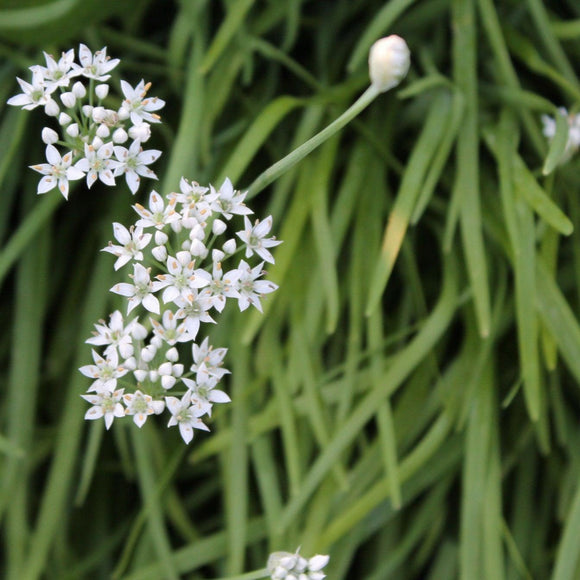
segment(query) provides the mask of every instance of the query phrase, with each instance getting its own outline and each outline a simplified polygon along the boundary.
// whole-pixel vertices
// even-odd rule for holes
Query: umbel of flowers
[[[168,426],[178,426],[183,440],[189,444],[196,429],[209,430],[202,420],[205,415],[210,416],[213,404],[230,402],[228,395],[216,386],[229,371],[222,366],[227,349],[211,347],[207,338],[198,339],[202,325],[215,322],[214,317],[223,311],[228,301],[235,301],[242,312],[251,305],[261,311],[261,298],[277,289],[277,285],[265,279],[264,263],[275,263],[269,248],[282,243],[269,235],[272,225],[272,217],[252,222],[247,216],[253,212],[243,203],[246,194],[235,190],[227,178],[219,189],[204,187],[181,178],[179,193],[170,193],[163,197],[155,191],[151,192],[148,207],[133,205],[139,219],[128,228],[118,223],[113,224],[114,242],[103,249],[116,257],[115,269],[127,269],[129,281],[116,283],[110,291],[127,298],[126,312],[114,311],[108,322],[100,321],[88,343],[104,350],[100,353],[93,349],[93,363],[81,367],[79,371],[93,380],[84,399],[91,404],[85,419],[103,419],[108,430],[115,418],[130,416],[140,428],[150,415],[169,411]]]
[[[156,175],[148,166],[158,159],[161,154],[159,150],[144,150],[142,146],[151,136],[150,124],[161,122],[157,112],[166,105],[162,99],[147,96],[150,85],[142,80],[134,87],[124,80],[119,81],[124,98],[115,110],[104,105],[108,102],[110,73],[121,61],[107,57],[106,47],[93,53],[84,44],[79,44],[79,63],[75,62],[74,49],[64,52],[58,61],[45,52],[46,66],[38,65],[31,66],[32,77],[30,82],[17,78],[22,93],[9,98],[8,104],[27,110],[43,107],[45,114],[53,119],[52,127],[44,127],[41,138],[46,145],[46,162],[31,167],[42,175],[38,185],[38,193],[42,194],[57,188],[66,199],[69,193],[69,182],[85,178],[89,189],[97,180],[114,187],[116,177],[123,176],[132,194],[138,190],[141,177],[157,179]]]

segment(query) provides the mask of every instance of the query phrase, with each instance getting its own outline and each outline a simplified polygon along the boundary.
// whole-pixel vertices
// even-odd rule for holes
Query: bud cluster
[[[47,116],[54,118],[57,130],[46,126],[42,131],[42,139],[46,146],[46,162],[30,167],[43,175],[38,185],[38,193],[43,194],[57,187],[64,197],[68,198],[69,182],[85,178],[89,189],[97,180],[114,187],[116,177],[123,176],[133,195],[138,190],[141,177],[158,178],[148,166],[159,158],[161,152],[157,150],[144,151],[142,145],[151,137],[150,123],[160,123],[158,112],[166,103],[157,97],[146,97],[151,84],[141,80],[135,88],[122,79],[120,83],[124,98],[118,108],[112,109],[105,106],[109,98],[109,73],[120,63],[119,59],[109,59],[104,48],[93,54],[87,46],[80,44],[79,63],[75,62],[74,48],[64,52],[58,61],[45,52],[46,66],[38,65],[31,66],[32,78],[30,83],[18,78],[18,82],[23,92],[9,99],[8,104],[27,110],[43,107]]]
[[[252,305],[261,311],[261,297],[276,290],[277,285],[264,279],[264,262],[275,263],[269,248],[282,243],[268,235],[272,226],[272,216],[252,223],[247,216],[253,212],[244,203],[245,194],[235,190],[228,178],[217,191],[213,186],[205,187],[182,178],[179,193],[171,192],[164,198],[155,191],[151,191],[148,208],[136,203],[137,222],[128,228],[118,223],[112,224],[116,241],[103,249],[116,257],[115,270],[131,265],[130,282],[116,283],[110,291],[127,298],[127,315],[137,310],[145,311],[142,321],[137,317],[126,321],[120,311],[112,313],[109,324],[101,320],[88,343],[105,348],[102,354],[93,351],[94,364],[82,366],[79,371],[94,380],[84,397],[92,406],[85,415],[86,419],[104,418],[106,427],[110,427],[115,417],[131,416],[140,428],[150,414],[161,414],[166,407],[171,415],[168,426],[178,426],[185,443],[192,441],[194,429],[208,429],[200,418],[211,414],[212,404],[229,402],[229,397],[215,386],[228,371],[222,367],[226,348],[213,349],[206,338],[199,344],[197,338],[202,323],[215,323],[213,316],[222,312],[228,299],[236,301],[241,311]],[[244,222],[244,227],[228,238],[234,217]],[[224,268],[242,251],[245,257],[236,260],[235,268]]]

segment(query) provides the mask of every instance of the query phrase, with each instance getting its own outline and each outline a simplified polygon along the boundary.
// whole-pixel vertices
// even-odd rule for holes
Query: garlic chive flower
[[[398,85],[407,74],[410,66],[410,51],[404,39],[396,35],[392,35],[379,39],[372,45],[369,54],[369,74],[372,84],[381,92],[385,92]]]
[[[75,49],[63,52],[59,60],[44,52],[46,65],[34,65],[30,67],[32,78],[30,82],[17,78],[22,93],[9,98],[8,104],[27,110],[43,107],[46,116],[54,118],[55,127],[45,127],[42,134],[43,142],[55,148],[47,151],[47,163],[36,164],[32,168],[48,176],[39,182],[37,191],[40,195],[58,187],[64,198],[68,197],[70,181],[85,177],[88,189],[97,181],[109,186],[116,186],[115,178],[123,175],[132,194],[137,192],[142,178],[158,179],[149,166],[159,158],[161,152],[153,149],[144,151],[142,146],[151,136],[150,123],[161,123],[158,112],[166,103],[155,96],[146,96],[152,84],[141,80],[135,88],[125,81],[121,81],[121,97],[119,107],[111,110],[104,105],[104,98],[114,101],[108,83],[110,73],[121,61],[107,57],[106,47],[93,53],[82,43],[78,53],[79,62],[75,62]],[[62,168],[54,150],[65,160],[66,167]],[[65,151],[58,151],[57,147],[63,147]],[[72,166],[72,171],[65,170]]]
[[[566,108],[560,107],[557,112],[568,120],[568,138],[562,158],[560,160],[559,164],[563,164],[567,161],[577,152],[580,147],[580,115],[569,113]],[[556,122],[555,118],[548,115],[542,115],[543,133],[546,138],[550,141],[554,138],[556,131]]]
[[[326,576],[321,570],[329,563],[329,555],[316,555],[308,559],[301,556],[298,549],[294,554],[286,552],[275,552],[270,555],[267,564],[268,571],[272,580],[323,580]]]
[[[113,311],[108,322],[100,320],[88,342],[103,353],[94,352],[94,364],[82,366],[79,370],[93,381],[85,398],[92,406],[86,419],[104,418],[107,429],[115,419],[130,415],[140,428],[150,415],[169,412],[168,427],[177,426],[184,443],[191,443],[195,429],[209,430],[203,417],[211,418],[213,406],[229,403],[231,398],[220,384],[230,372],[224,365],[227,349],[214,347],[204,335],[208,324],[219,323],[218,316],[228,304],[236,304],[241,311],[252,306],[261,311],[261,301],[278,287],[266,278],[265,259],[274,264],[274,258],[268,249],[282,243],[268,236],[273,227],[272,215],[253,224],[246,217],[253,211],[244,204],[246,193],[235,190],[230,180],[226,178],[221,187],[206,186],[181,178],[179,191],[164,195],[152,190],[147,206],[134,204],[135,223],[126,226],[116,222],[112,226],[116,242],[102,249],[116,257],[113,267],[126,275],[130,280],[117,282],[110,290],[126,299],[126,309]],[[239,241],[239,250],[228,252],[221,248],[236,247],[236,237]],[[111,395],[122,388],[122,396]],[[122,416],[117,403],[124,407]]]

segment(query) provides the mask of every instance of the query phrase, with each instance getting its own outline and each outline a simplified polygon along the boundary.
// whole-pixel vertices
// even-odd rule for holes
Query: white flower
[[[220,212],[228,221],[232,218],[234,214],[241,215],[245,215],[253,213],[243,202],[246,196],[247,192],[242,193],[233,189],[233,185],[227,177],[224,182],[217,192],[218,195],[216,200],[212,205],[212,210]],[[213,187],[211,187],[211,192],[212,194],[216,193]]]
[[[85,413],[84,419],[93,420],[104,417],[106,429],[108,430],[111,426],[115,417],[119,418],[125,415],[124,409],[120,401],[123,394],[123,389],[119,389],[111,393],[107,392],[98,393],[94,395],[80,395],[93,406]]]
[[[87,174],[87,187],[90,189],[94,182],[98,179],[107,185],[114,186],[115,182],[113,171],[120,165],[117,161],[110,159],[113,152],[113,147],[111,143],[105,143],[97,149],[91,145],[87,144],[84,147],[85,157],[76,163],[76,167]]]
[[[112,392],[116,389],[117,379],[125,375],[129,371],[119,365],[118,355],[116,350],[112,350],[107,353],[105,358],[101,357],[94,349],[92,353],[95,364],[82,366],[79,369],[82,374],[94,380],[88,391],[105,392]]]
[[[259,280],[258,278],[264,274],[263,267],[263,262],[252,268],[243,260],[241,260],[238,269],[240,276],[238,282],[238,290],[240,295],[238,299],[238,304],[241,311],[245,310],[251,305],[255,306],[262,313],[260,299],[263,295],[275,291],[279,286],[267,280]]]
[[[208,289],[211,293],[212,305],[218,312],[222,312],[225,306],[226,298],[239,298],[239,293],[237,289],[237,285],[240,274],[237,269],[233,269],[224,274],[221,262],[214,260],[213,265],[212,278]]]
[[[231,402],[230,397],[224,392],[214,388],[218,381],[215,377],[210,377],[204,382],[194,381],[190,379],[183,377],[182,380],[185,385],[195,394],[195,398],[192,394],[192,400],[201,411],[203,408],[205,414],[211,415],[211,410],[213,403],[226,403]]]
[[[184,342],[189,341],[191,337],[186,333],[186,328],[185,323],[177,324],[178,320],[172,311],[167,310],[162,314],[162,323],[152,318],[150,318],[155,336],[159,337],[168,344],[172,346],[179,342]]]
[[[272,580],[293,580],[322,580],[327,576],[320,571],[329,562],[329,555],[317,555],[307,560],[299,555],[299,549],[293,554],[286,552],[275,552],[269,555],[267,564],[267,568]]]
[[[50,55],[44,52],[46,67],[39,65],[31,66],[31,70],[40,72],[44,80],[46,87],[53,90],[58,87],[67,87],[70,83],[70,79],[79,74],[73,67],[74,61],[74,48],[66,52],[63,52],[58,62]]]
[[[577,152],[580,147],[580,116],[569,112],[564,107],[560,107],[557,112],[568,120],[568,140],[562,157],[559,164],[563,164],[567,161]],[[541,119],[543,124],[543,133],[550,142],[554,138],[556,130],[556,120],[552,117],[548,115],[542,115]]]
[[[134,394],[124,394],[123,399],[126,405],[125,414],[133,416],[133,420],[136,425],[141,428],[148,417],[153,414],[160,414],[164,409],[165,405],[163,401],[154,400],[151,396],[143,393],[138,389]]]
[[[50,144],[46,146],[46,155],[48,163],[31,166],[32,169],[44,175],[38,185],[38,194],[42,194],[48,192],[58,185],[59,190],[65,198],[68,198],[69,188],[69,180],[77,180],[84,177],[84,173],[76,166],[70,166],[73,158],[72,152],[68,152],[62,157],[54,145]]]
[[[113,292],[129,298],[128,305],[127,314],[140,304],[150,312],[160,315],[160,308],[158,299],[152,293],[158,290],[157,283],[150,280],[150,269],[146,269],[143,265],[136,263],[134,266],[134,274],[129,276],[133,279],[134,284],[124,283],[119,283],[111,288],[111,292]]]
[[[246,244],[245,258],[250,258],[255,252],[265,261],[274,264],[274,258],[267,248],[276,246],[282,243],[274,238],[264,238],[270,232],[272,225],[272,216],[268,216],[265,220],[257,220],[253,226],[247,216],[244,216],[245,230],[237,232],[237,236]]]
[[[100,82],[104,82],[110,78],[109,72],[118,65],[120,59],[110,59],[106,54],[106,47],[98,51],[93,54],[86,45],[80,43],[79,54],[79,59],[82,66],[72,64],[77,74],[81,74],[85,77],[94,79]]]
[[[410,51],[404,39],[396,35],[392,35],[379,39],[372,45],[369,54],[369,75],[372,83],[380,92],[384,92],[398,85],[406,75],[410,66]]]
[[[132,341],[136,333],[142,334],[145,329],[138,322],[137,317],[125,325],[121,312],[117,310],[110,315],[110,321],[108,326],[104,320],[100,320],[99,324],[95,324],[94,336],[86,340],[86,343],[98,346],[106,346],[105,355],[117,348],[122,358],[127,359],[133,355],[133,346]]]
[[[197,373],[197,382],[204,382],[208,380],[208,377],[213,377],[219,381],[225,374],[229,374],[229,370],[223,368],[223,361],[227,352],[227,348],[220,348],[214,349],[210,344],[207,336],[200,345],[192,343],[192,357],[194,361],[190,368],[191,371]]]
[[[146,98],[147,93],[152,83],[146,83],[142,79],[134,89],[127,81],[121,80],[121,88],[125,98],[121,106],[121,110],[130,117],[133,124],[138,125],[144,121],[151,123],[160,123],[159,115],[152,113],[164,107],[165,102],[157,97],[150,98]]]
[[[148,245],[152,237],[152,233],[144,233],[142,227],[138,227],[131,226],[129,230],[119,223],[113,222],[113,229],[116,240],[122,245],[114,245],[110,241],[108,246],[102,249],[102,251],[108,252],[118,257],[114,265],[114,269],[117,270],[127,263],[132,259],[138,261],[143,261],[143,254],[142,250]]]
[[[178,221],[182,218],[175,210],[175,199],[169,199],[166,207],[162,198],[154,189],[149,196],[149,209],[144,208],[141,204],[135,204],[133,207],[141,218],[136,223],[137,226],[145,228],[150,227],[154,227],[158,229],[162,229],[167,224]]]
[[[119,145],[114,146],[114,151],[116,156],[120,163],[115,172],[115,176],[125,174],[126,181],[129,188],[133,194],[138,190],[141,176],[157,180],[156,174],[150,169],[147,166],[156,161],[161,154],[161,151],[155,150],[150,150],[144,151],[141,147],[140,141],[134,140],[129,149]]]
[[[183,440],[189,445],[194,436],[194,428],[209,431],[209,428],[199,419],[200,411],[196,406],[191,404],[192,393],[188,390],[181,400],[175,397],[169,396],[165,398],[167,406],[172,415],[171,419],[169,420],[168,427],[178,425]]]
[[[179,307],[175,314],[176,318],[184,320],[187,331],[193,341],[196,338],[201,322],[210,323],[215,323],[215,320],[208,314],[208,310],[212,307],[211,297],[205,294],[199,294],[196,290],[192,290],[187,296],[177,296],[172,302]]]
[[[23,92],[10,98],[7,102],[9,105],[22,107],[22,109],[31,110],[37,107],[46,105],[51,99],[50,95],[56,88],[56,86],[48,87],[44,84],[44,77],[42,71],[37,70],[33,70],[32,83],[28,83],[17,77],[17,80]]]
[[[211,280],[209,273],[202,269],[195,269],[195,261],[192,260],[190,252],[186,251],[179,251],[175,257],[168,256],[167,261],[167,265],[168,273],[155,276],[159,282],[159,288],[165,288],[162,297],[164,303],[172,301],[181,294],[184,298],[190,294],[192,289],[198,289],[207,286]]]

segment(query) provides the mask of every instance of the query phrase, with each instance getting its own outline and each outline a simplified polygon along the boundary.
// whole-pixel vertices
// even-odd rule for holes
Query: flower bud
[[[75,82],[72,88],[72,92],[77,99],[83,99],[86,95],[86,88],[82,82],[78,81],[76,82]]]
[[[107,112],[105,108],[100,106],[96,107],[94,107],[91,114],[93,119],[96,123],[100,123],[104,122],[107,116]]]
[[[76,102],[76,98],[74,94],[71,92],[65,92],[61,94],[60,98],[64,106],[68,108],[72,108],[74,107]]]
[[[161,245],[157,246],[152,249],[152,254],[155,259],[161,262],[165,262],[167,258],[167,250],[165,246]]]
[[[175,362],[179,359],[179,356],[177,348],[173,347],[169,349],[168,349],[165,356],[168,361]]]
[[[135,140],[139,140],[142,143],[146,142],[150,138],[151,134],[150,125],[144,122],[140,124],[132,126],[128,131],[129,137]]]
[[[42,136],[42,141],[46,144],[53,144],[57,142],[58,140],[58,134],[52,129],[48,127],[44,127],[41,134]]]
[[[142,369],[138,369],[133,372],[134,376],[138,382],[142,382],[146,379],[148,374],[146,370]]]
[[[236,243],[235,239],[232,238],[224,243],[222,247],[223,251],[228,255],[229,255],[233,254],[236,250]]]
[[[220,235],[226,231],[227,227],[226,223],[219,219],[217,219],[213,222],[212,227],[212,232],[216,235]]]
[[[372,45],[369,54],[369,75],[372,83],[380,92],[384,92],[398,85],[408,72],[410,65],[410,51],[404,39],[396,35],[392,35],[379,39]]]
[[[88,118],[90,118],[92,115],[93,107],[90,105],[85,105],[82,107],[82,111],[84,115]]]
[[[79,133],[79,128],[77,123],[72,123],[66,128],[66,132],[70,137],[74,138],[78,137]]]
[[[110,129],[104,124],[100,124],[96,132],[97,136],[98,136],[102,139],[106,139],[110,134]]]
[[[142,349],[141,352],[141,359],[145,362],[151,362],[155,356],[157,351],[157,348],[150,344]]]
[[[57,103],[53,99],[49,99],[46,104],[44,108],[46,116],[50,116],[55,117],[59,115],[60,111],[60,109]]]
[[[161,231],[162,230],[156,230],[154,237],[156,245],[165,245],[169,239],[167,234],[166,233]]]
[[[225,253],[222,251],[218,249],[213,249],[212,252],[212,262],[216,263],[217,262],[221,262],[225,257]]]
[[[58,119],[59,123],[61,126],[65,126],[71,123],[72,119],[69,115],[63,112],[59,115]]]
[[[100,99],[105,99],[108,94],[109,90],[109,86],[106,84],[100,84],[95,87],[95,92],[96,96]]]
[[[116,129],[113,133],[112,138],[113,142],[116,143],[120,144],[124,143],[128,140],[128,136],[125,130],[121,127]]]

